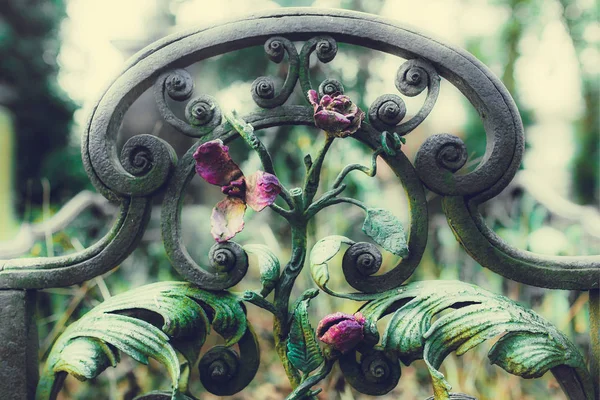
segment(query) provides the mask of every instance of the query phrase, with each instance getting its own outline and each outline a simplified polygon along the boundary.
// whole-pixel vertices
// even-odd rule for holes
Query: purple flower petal
[[[308,93],[308,98],[309,102],[313,105],[314,108],[318,107],[319,103],[318,95],[316,91],[314,90],[309,90]]]
[[[354,319],[352,315],[339,312],[335,312],[337,313],[330,314],[324,317],[319,323],[316,332],[317,336],[321,336],[332,326],[340,322],[345,320]]]
[[[243,215],[246,209],[246,205],[242,199],[235,197],[228,197],[218,203],[213,209],[211,217],[211,233],[217,242],[224,242],[230,239],[243,229],[244,225]]]
[[[237,180],[244,175],[236,163],[232,161],[229,155],[227,146],[224,146],[222,141],[219,139],[207,142],[198,147],[193,156],[196,161],[196,172],[206,181],[214,185],[225,186],[230,184],[230,182]]]
[[[234,181],[230,181],[229,185],[221,187],[221,191],[225,194],[232,197],[238,197],[244,200],[246,188],[245,178],[242,177]]]
[[[351,125],[351,121],[347,119],[344,115],[333,111],[327,111],[323,110],[318,112],[314,116],[315,124],[320,128],[328,132],[334,133],[343,130]]]
[[[327,109],[332,110],[342,110],[346,108],[349,100],[346,96],[339,96],[332,99],[331,103],[330,103],[326,105]]]
[[[364,338],[363,327],[365,323],[365,319],[359,312],[354,316],[337,312],[327,316],[321,320],[317,328],[317,337],[323,342],[331,346],[340,352],[344,353],[350,350],[360,343]]]
[[[353,134],[354,133],[359,129],[364,118],[364,113],[362,110],[358,109],[358,111],[356,115],[352,120],[351,118],[351,122],[344,130],[344,131],[337,133],[332,133],[337,137],[346,137]]]
[[[321,106],[325,108],[329,108],[327,107],[332,103],[333,99],[330,95],[325,95],[321,98],[320,102],[320,106]]]
[[[281,191],[281,186],[276,176],[262,171],[258,171],[253,174],[245,178],[246,184],[246,195],[245,200],[247,205],[257,212],[274,203],[275,200]]]

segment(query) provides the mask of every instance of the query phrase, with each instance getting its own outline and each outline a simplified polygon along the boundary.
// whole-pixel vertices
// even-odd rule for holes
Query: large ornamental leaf
[[[404,258],[408,256],[408,248],[404,231],[402,224],[392,213],[384,209],[379,208],[375,209],[367,209],[367,215],[362,228],[363,232],[373,239],[375,242],[386,250],[396,255]]]
[[[188,283],[180,282],[162,282],[141,287],[106,300],[68,327],[55,343],[47,359],[36,395],[37,399],[49,399],[60,383],[55,379],[57,374],[67,372],[82,380],[94,378],[109,366],[115,366],[119,359],[119,350],[146,365],[149,358],[153,358],[165,365],[171,378],[174,398],[179,398],[180,367],[175,348],[187,358],[189,364],[194,364],[211,326],[204,307],[211,310],[213,328],[225,338],[227,345],[235,344],[246,331],[247,324],[244,312],[236,297],[226,292],[218,293],[204,291]],[[162,317],[162,326],[157,320],[158,316]]]
[[[288,353],[287,351],[288,358],[294,367],[302,372],[305,376],[320,366],[324,360],[321,350],[317,342],[314,330],[310,324],[307,311],[311,297],[303,300],[298,303],[294,312],[291,328],[287,344]]]
[[[279,278],[280,270],[280,262],[273,252],[266,245],[258,244],[251,244],[243,246],[243,248],[247,253],[255,255],[258,260],[260,275],[260,279],[262,287],[260,294],[264,297],[267,297],[269,293],[273,290]]]
[[[94,338],[86,337],[78,337],[68,342],[63,351],[68,356],[62,358],[57,361],[54,367],[54,371],[64,371],[74,376],[81,381],[94,378],[109,366],[115,367],[120,360],[119,353],[113,346]]]
[[[310,268],[313,279],[320,288],[328,292],[327,285],[329,278],[328,266],[327,262],[333,258],[340,250],[342,243],[351,245],[355,242],[343,236],[332,235],[324,238],[318,241],[313,247],[310,254]]]
[[[540,377],[550,369],[560,365],[565,365],[573,368],[588,397],[593,399],[593,386],[583,358],[575,346],[557,329],[532,311],[524,308],[506,297],[489,292],[473,285],[457,281],[423,281],[413,283],[388,292],[382,296],[365,304],[360,310],[366,318],[375,322],[389,310],[395,310],[387,326],[382,342],[384,349],[397,352],[399,358],[407,365],[417,359],[424,359],[431,375],[436,400],[449,399],[450,386],[438,369],[446,356],[455,351],[457,355],[461,355],[484,341],[504,334],[491,350],[488,356],[493,364],[497,364],[508,372],[526,378]],[[443,311],[443,315],[433,322],[433,318]]]

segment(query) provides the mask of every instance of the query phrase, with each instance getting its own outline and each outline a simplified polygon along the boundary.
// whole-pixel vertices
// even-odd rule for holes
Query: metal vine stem
[[[488,339],[503,335],[488,353],[491,361],[511,373],[530,379],[551,370],[570,399],[592,399],[598,391],[577,348],[550,323],[508,299],[463,282],[428,281],[403,284],[418,267],[427,242],[428,216],[425,188],[441,196],[447,220],[461,246],[480,264],[507,278],[533,286],[590,291],[591,326],[597,333],[600,256],[547,257],[512,248],[487,227],[477,206],[497,195],[510,183],[520,164],[523,151],[523,128],[516,105],[500,81],[472,55],[378,17],[348,11],[287,8],[168,37],[139,52],[97,102],[83,136],[82,153],[85,170],[98,191],[121,208],[110,232],[84,251],[60,257],[0,260],[0,309],[10,314],[17,328],[0,327],[0,336],[21,345],[28,358],[37,351],[32,332],[34,289],[74,285],[108,271],[125,259],[136,247],[146,227],[154,194],[165,192],[161,212],[162,239],[171,264],[187,282],[161,282],[113,297],[67,328],[55,344],[46,362],[36,394],[38,399],[56,398],[67,372],[81,379],[90,379],[117,362],[121,351],[144,363],[151,356],[165,365],[172,382],[172,391],[142,394],[139,399],[193,398],[186,385],[191,368],[198,368],[204,388],[217,395],[232,395],[250,384],[259,366],[258,342],[246,318],[243,302],[249,302],[273,314],[275,346],[293,389],[289,399],[312,398],[320,389],[312,389],[329,374],[336,361],[350,384],[361,392],[376,395],[387,393],[399,383],[401,364],[424,358],[430,374],[435,398],[471,399],[466,395],[453,393],[438,368],[450,351],[461,354]],[[189,254],[182,241],[181,212],[185,189],[195,174],[194,152],[205,142],[220,139],[226,144],[241,137],[259,157],[264,171],[276,175],[271,157],[255,131],[282,125],[315,125],[313,108],[308,105],[308,90],[316,89],[319,98],[344,92],[342,81],[327,79],[314,88],[310,75],[311,56],[323,64],[335,59],[339,43],[352,44],[402,57],[394,83],[398,93],[381,94],[365,111],[367,118],[352,137],[372,150],[371,165],[351,164],[342,169],[330,188],[315,199],[324,160],[337,139],[327,134],[318,155],[305,157],[306,177],[301,188],[281,189],[282,202],[271,207],[291,228],[291,258],[280,272],[278,258],[261,245],[240,245],[232,241],[214,244],[209,255],[212,270],[203,269]],[[184,67],[214,56],[260,44],[272,62],[287,64],[287,76],[279,88],[272,77],[258,77],[253,83],[250,95],[259,110],[240,117],[229,116],[230,110],[207,94],[194,94],[194,80]],[[429,137],[420,147],[413,166],[401,150],[403,139],[426,119],[436,103],[442,78],[457,87],[476,109],[486,132],[486,153],[474,171],[461,173],[468,154],[463,141],[447,132]],[[360,302],[361,342],[348,352],[318,345],[306,312],[312,298],[321,293]],[[343,195],[346,177],[356,171],[375,177],[378,157],[389,165],[407,194],[410,216],[406,235],[393,215]],[[182,134],[199,139],[179,160],[170,144],[152,135],[134,135],[118,153],[116,141],[123,118],[130,105],[145,91],[152,88],[161,117]],[[358,205],[367,215],[363,229],[373,242],[357,242],[341,236],[322,237],[308,254],[307,223],[323,209],[342,203]],[[36,390],[37,362],[1,370],[0,389],[31,397]],[[251,253],[259,256],[262,290],[237,293],[226,291],[245,277]],[[342,293],[329,286],[329,262],[343,250],[342,273],[356,293]],[[316,286],[297,299],[290,299],[294,281],[307,263]],[[225,338],[225,345],[214,347],[197,360],[209,326]],[[397,266],[381,274],[381,248],[402,257]],[[408,118],[403,96],[414,96],[425,92],[423,106]],[[592,333],[592,369],[597,376],[598,336]],[[19,358],[14,346],[1,345],[3,361]],[[288,104],[297,85],[306,97],[306,104]],[[169,108],[173,102],[185,103],[185,116],[179,116]],[[376,322],[389,315],[389,322],[383,336],[378,332]],[[187,360],[180,366],[176,350]],[[303,42],[299,52],[294,42]]]

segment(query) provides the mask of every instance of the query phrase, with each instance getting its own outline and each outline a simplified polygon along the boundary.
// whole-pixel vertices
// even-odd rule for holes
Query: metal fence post
[[[36,306],[36,290],[0,290],[0,397],[4,400],[34,399],[39,375],[38,366],[38,352],[39,348],[37,326],[34,318]]]

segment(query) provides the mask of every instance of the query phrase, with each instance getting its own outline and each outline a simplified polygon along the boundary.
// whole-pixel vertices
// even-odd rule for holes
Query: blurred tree
[[[578,3],[568,0],[561,0],[563,20],[569,34],[579,62],[584,104],[584,111],[576,127],[576,134],[577,148],[573,163],[573,177],[576,200],[584,204],[600,204],[600,187],[599,183],[600,177],[600,119],[598,111],[600,107],[600,81],[597,74],[588,70],[584,64],[584,52],[593,47],[594,43],[590,43],[585,37],[586,29],[598,24],[598,3],[587,8],[581,8]]]
[[[80,153],[77,145],[69,145],[70,128],[73,114],[76,107],[59,89],[56,80],[58,68],[56,58],[59,47],[59,24],[65,16],[65,5],[63,0],[2,0],[0,6],[0,100],[14,115],[16,134],[15,150],[16,154],[16,194],[22,201],[17,202],[22,210],[29,196],[33,203],[41,202],[42,184],[35,184],[43,177],[47,177],[52,184],[54,199],[69,197],[87,185],[87,179],[81,166]],[[29,182],[33,182],[31,195],[27,195]]]
[[[466,49],[487,65],[499,63],[503,66],[501,79],[515,101],[519,110],[525,130],[533,121],[532,111],[523,105],[520,99],[518,86],[515,77],[516,64],[520,56],[519,46],[527,25],[535,22],[534,18],[539,12],[540,3],[536,0],[499,0],[497,4],[506,7],[509,12],[509,16],[498,37],[491,39],[487,38],[473,37],[467,39]],[[471,153],[481,157],[485,152],[486,146],[486,135],[477,111],[469,105],[467,109],[468,118],[465,128],[465,144]],[[485,51],[486,45],[499,50],[493,52]],[[465,5],[472,4],[471,0],[466,0]],[[493,39],[497,43],[489,43]]]

